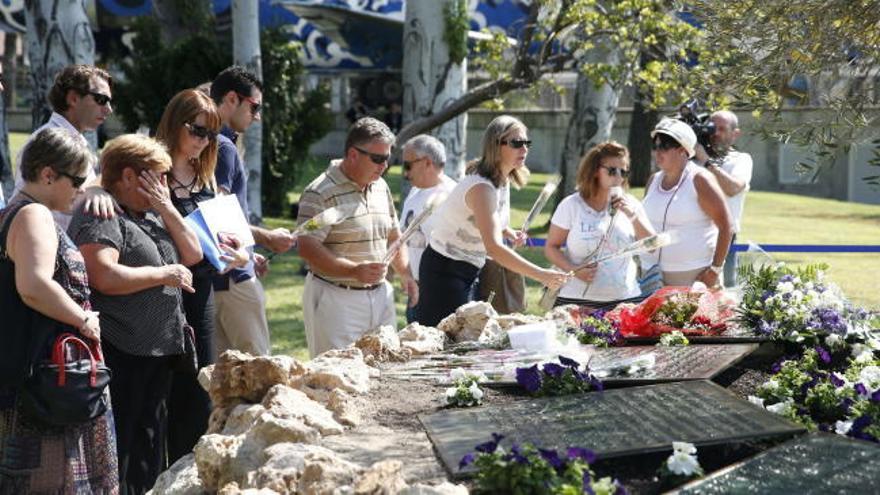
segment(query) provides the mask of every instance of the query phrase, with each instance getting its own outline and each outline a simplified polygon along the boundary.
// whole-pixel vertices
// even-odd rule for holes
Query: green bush
[[[308,169],[308,152],[310,145],[321,138],[333,127],[333,117],[329,110],[329,90],[325,85],[309,90],[302,87],[301,78],[304,69],[299,56],[302,48],[299,43],[291,42],[281,28],[261,31],[261,46],[264,81],[263,104],[263,166],[262,183],[263,211],[265,215],[286,215],[288,203],[287,195],[303,178],[304,169]]]
[[[142,125],[148,126],[151,130],[155,130],[167,103],[178,92],[212,80],[219,72],[232,63],[231,47],[220,42],[210,34],[201,34],[183,39],[171,46],[163,46],[160,40],[159,25],[155,18],[143,16],[135,19],[133,29],[135,33],[132,52],[129,58],[120,63],[124,77],[114,87],[114,99],[115,111],[122,121],[127,131],[132,132]]]

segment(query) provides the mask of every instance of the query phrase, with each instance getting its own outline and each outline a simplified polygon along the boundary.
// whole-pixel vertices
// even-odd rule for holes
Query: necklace
[[[198,178],[197,174],[195,174],[189,184],[185,184],[178,180],[172,173],[170,178],[179,185],[172,188],[173,190],[182,189],[191,192],[196,183]]]

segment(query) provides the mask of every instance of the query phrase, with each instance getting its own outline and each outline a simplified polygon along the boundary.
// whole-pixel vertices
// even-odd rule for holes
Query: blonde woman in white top
[[[488,256],[504,267],[540,282],[552,288],[559,288],[568,278],[567,274],[551,269],[544,269],[526,260],[504,244],[504,237],[516,244],[525,240],[508,227],[502,229],[499,217],[505,203],[509,204],[509,182],[521,187],[525,182],[528,172],[525,161],[530,143],[525,124],[510,116],[498,116],[488,126],[483,137],[481,157],[470,165],[467,176],[460,181],[434,216],[434,224],[429,245],[422,256],[419,273],[420,287],[420,300],[416,313],[417,321],[424,325],[435,326],[459,306],[471,300],[472,289],[478,273]]]
[[[622,145],[613,141],[597,144],[583,157],[577,172],[577,191],[562,200],[553,215],[544,251],[547,259],[562,270],[576,272],[561,290],[554,304],[578,304],[598,308],[612,307],[619,302],[638,298],[641,293],[637,277],[638,268],[633,257],[619,258],[583,267],[590,259],[618,251],[635,241],[653,235],[653,229],[640,202],[624,190],[630,168],[629,151]]]
[[[733,235],[731,217],[722,191],[713,175],[690,160],[694,155],[696,137],[690,126],[681,121],[667,118],[660,121],[652,132],[654,156],[659,171],[649,179],[643,204],[654,227],[659,232],[676,231],[678,242],[658,250],[657,256],[665,285],[689,286],[697,280],[709,287],[720,287],[724,261]]]

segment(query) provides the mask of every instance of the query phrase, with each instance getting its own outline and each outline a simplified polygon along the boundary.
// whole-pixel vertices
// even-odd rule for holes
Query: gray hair
[[[433,136],[425,134],[420,134],[407,141],[404,146],[403,150],[410,150],[419,158],[427,158],[433,161],[434,165],[439,168],[443,168],[446,160],[446,153],[444,144]]]
[[[95,157],[81,138],[69,130],[61,128],[47,128],[40,131],[31,139],[22,152],[20,165],[23,179],[28,182],[36,181],[41,170],[48,166],[57,173],[62,173],[77,176],[83,176],[89,167],[94,163]]]
[[[395,136],[391,131],[386,124],[372,117],[363,117],[352,124],[348,131],[344,149],[346,154],[350,148],[356,146],[362,146],[374,141],[378,141],[387,144],[393,145],[395,142]]]
[[[739,128],[738,119],[736,115],[732,112],[728,110],[720,110],[713,113],[710,117],[719,117],[725,120],[730,126],[731,130],[735,130]]]

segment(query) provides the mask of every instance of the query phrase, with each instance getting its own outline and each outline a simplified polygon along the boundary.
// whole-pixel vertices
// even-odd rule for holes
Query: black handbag
[[[55,340],[50,358],[37,363],[33,368],[30,376],[21,388],[19,394],[22,411],[30,417],[51,425],[66,426],[85,423],[105,413],[109,406],[109,396],[105,392],[111,378],[110,369],[105,365],[99,344],[95,343],[90,346],[82,339],[71,333],[65,333],[58,336]]]

